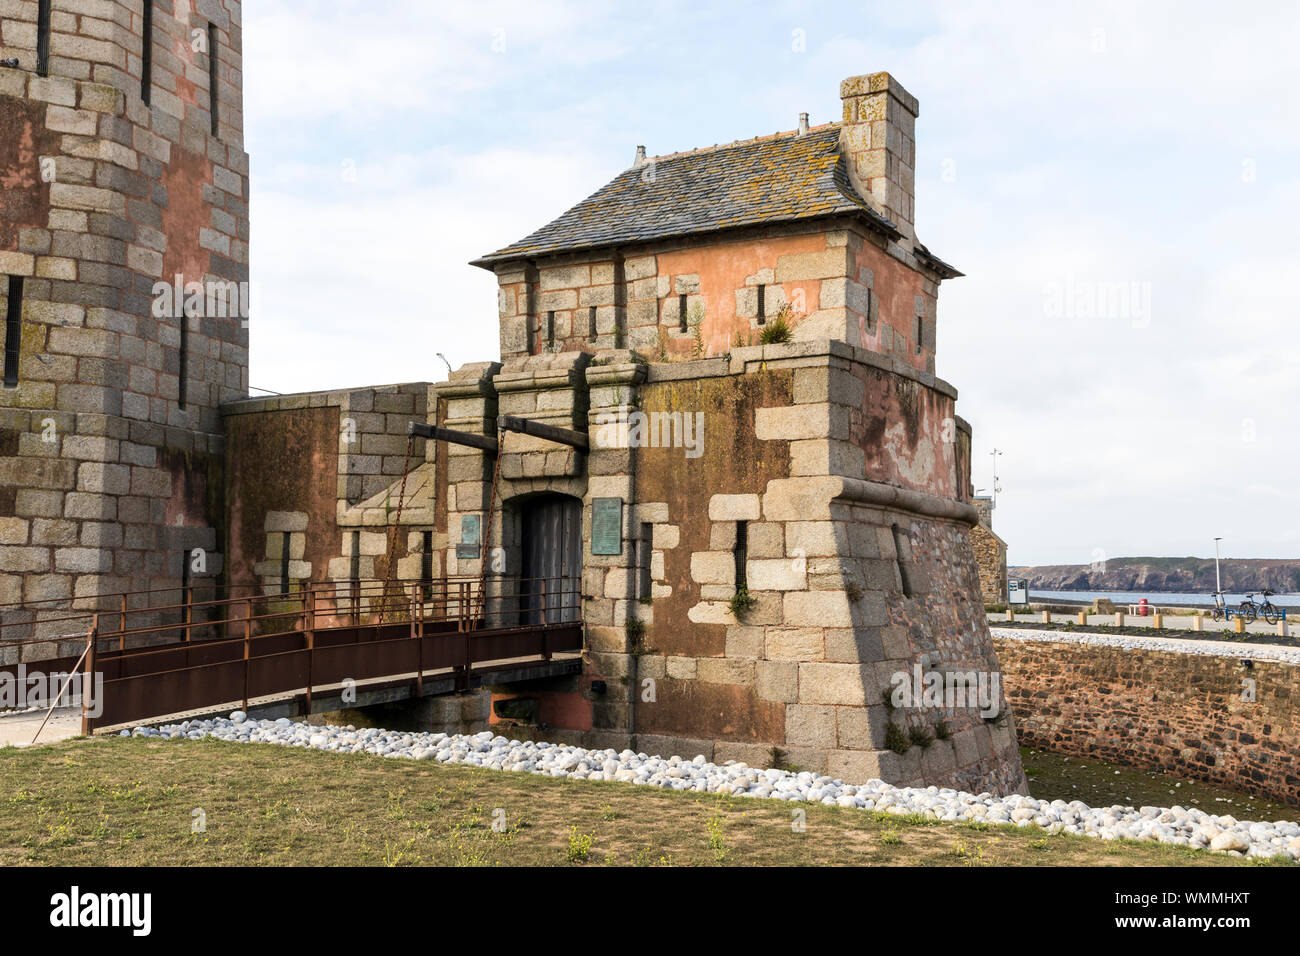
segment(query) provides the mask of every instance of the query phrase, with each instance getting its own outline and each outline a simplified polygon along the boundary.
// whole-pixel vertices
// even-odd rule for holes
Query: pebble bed
[[[1238,856],[1300,858],[1300,822],[1247,822],[1181,807],[1090,807],[1079,801],[1044,801],[1021,795],[1002,797],[938,788],[898,788],[876,779],[856,786],[815,773],[752,768],[741,762],[714,764],[701,755],[688,760],[678,756],[666,758],[629,751],[595,750],[543,742],[510,740],[487,731],[470,736],[309,725],[288,720],[251,720],[240,710],[225,718],[191,720],[155,728],[141,726],[120,735],[169,739],[217,739],[439,762],[566,778],[625,782],[679,790],[853,807],[903,816],[914,813],[938,820],[1037,827],[1049,833],[1067,832],[1105,839],[1127,838],[1220,851]]]
[[[994,637],[1022,641],[1091,644],[1137,650],[1159,651],[1201,656],[1216,656],[1300,663],[1300,647],[1293,647],[1254,643],[1190,639],[1099,634],[1095,632],[1073,632],[1046,629],[1002,628],[991,626],[990,630]]]

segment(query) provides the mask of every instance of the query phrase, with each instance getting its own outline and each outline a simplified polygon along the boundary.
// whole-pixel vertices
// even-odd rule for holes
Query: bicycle
[[[1268,596],[1275,593],[1268,589],[1262,589],[1260,593],[1263,599],[1258,605],[1254,600],[1255,592],[1249,592],[1240,606],[1239,612],[1247,624],[1252,623],[1261,614],[1269,624],[1276,624],[1281,617],[1280,609],[1268,600]]]
[[[1217,591],[1212,594],[1213,601],[1211,613],[1212,619],[1217,622],[1224,620],[1226,613],[1226,604],[1223,597],[1223,592]]]

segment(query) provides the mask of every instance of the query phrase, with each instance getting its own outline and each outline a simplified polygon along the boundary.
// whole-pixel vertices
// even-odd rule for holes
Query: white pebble
[[[595,750],[536,741],[507,740],[489,731],[467,735],[397,733],[375,728],[313,726],[286,719],[250,721],[243,711],[235,711],[227,718],[185,722],[157,728],[139,726],[121,735],[166,739],[210,736],[225,741],[252,742],[474,766],[554,777],[622,782],[673,789],[862,808],[903,816],[915,813],[946,821],[974,821],[1086,835],[1105,840],[1130,838],[1212,850],[1238,856],[1284,856],[1300,861],[1300,822],[1240,822],[1228,815],[1216,815],[1177,805],[1170,808],[1115,806],[1093,808],[1079,801],[1042,801],[1018,794],[998,798],[987,792],[978,795],[945,788],[898,788],[877,779],[854,785],[819,774],[752,768],[741,762],[711,763],[701,754],[689,760],[676,755],[666,758],[629,751]]]

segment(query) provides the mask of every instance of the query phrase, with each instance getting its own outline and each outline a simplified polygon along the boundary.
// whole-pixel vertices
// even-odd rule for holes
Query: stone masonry
[[[970,488],[970,428],[955,412],[956,391],[933,374],[937,286],[957,273],[916,241],[911,223],[911,134],[916,102],[890,77],[875,74],[844,83],[846,123],[638,162],[578,208],[584,210],[476,263],[496,273],[501,361],[466,364],[444,383],[395,387],[418,397],[410,415],[456,431],[500,439],[499,474],[492,456],[472,446],[433,442],[411,474],[399,537],[385,539],[399,483],[387,466],[399,448],[400,414],[376,434],[377,458],[339,441],[353,403],[380,400],[365,390],[241,402],[227,407],[232,582],[275,571],[274,555],[289,547],[289,565],[320,579],[387,574],[409,583],[430,568],[501,590],[525,569],[530,511],[539,503],[574,503],[581,511],[581,617],[586,637],[582,675],[494,689],[494,720],[511,720],[510,734],[770,765],[774,760],[843,777],[1008,792],[1024,789],[1012,719],[1002,696],[988,710],[891,699],[898,675],[920,668],[940,674],[997,674],[968,530],[979,523]],[[571,221],[606,231],[652,229],[656,208],[688,202],[686,173],[743,180],[749,162],[766,167],[773,154],[809,171],[801,193],[829,210],[822,218],[802,220],[799,209],[700,237],[678,227],[655,239],[576,243]],[[589,451],[497,428],[498,415],[521,417],[588,435]],[[613,501],[622,517],[613,554],[593,544],[596,503]],[[779,316],[791,333],[760,342]],[[294,447],[293,460],[270,449]]]
[[[961,274],[916,240],[913,192],[915,100],[887,73],[848,78],[841,86],[842,120],[727,145],[637,160],[581,204],[522,240],[474,261],[497,277],[500,359],[464,365],[445,381],[247,398],[248,161],[241,144],[241,17],[235,0],[82,0],[57,4],[46,59],[31,0],[0,0],[0,55],[18,55],[21,68],[0,72],[0,174],[16,185],[0,198],[0,284],[16,304],[5,342],[19,359],[0,401],[0,588],[5,600],[100,606],[127,590],[188,585],[286,591],[308,582],[329,582],[342,600],[364,581],[479,580],[500,594],[531,564],[562,569],[558,592],[585,633],[582,674],[492,689],[492,721],[517,720],[512,733],[766,765],[776,761],[845,778],[1011,792],[1025,787],[1007,704],[896,699],[899,674],[997,674],[971,543],[970,428],[955,412],[956,390],[934,375],[939,284]],[[499,457],[459,443],[407,439],[411,420],[499,440]],[[586,435],[587,449],[497,428],[503,414]],[[215,308],[211,287],[241,298],[234,316]],[[487,716],[445,704],[471,725]],[[514,610],[489,624],[519,624]]]
[[[1294,649],[1238,644],[1202,647],[1192,654],[1178,647],[1179,641],[1143,641],[1169,645],[1166,650],[1124,645],[1126,639],[1076,633],[1065,639],[1055,632],[1012,632],[1008,629],[994,634],[1023,744],[1080,758],[1108,761],[1186,776],[1300,806],[1300,763],[1294,745],[1300,726],[1294,702],[1300,690],[1300,657]]]
[[[46,607],[95,607],[103,595],[151,588],[211,584],[222,572],[221,505],[224,464],[219,405],[247,394],[247,329],[238,295],[248,278],[248,158],[242,147],[241,11],[237,0],[199,0],[195,3],[150,2],[152,36],[145,38],[142,0],[86,0],[54,4],[48,39],[38,36],[38,3],[10,0],[0,4],[0,58],[17,57],[18,69],[0,68],[0,311],[8,316],[5,345],[18,356],[0,399],[0,603],[47,601]],[[180,284],[215,290],[222,309],[210,309],[206,294],[178,313],[158,290]],[[151,81],[142,81],[142,49],[151,47]],[[211,108],[214,91],[220,106],[216,123]]]
[[[973,499],[980,520],[969,531],[970,542],[975,555],[979,576],[981,593],[986,603],[1005,603],[1008,597],[1007,543],[992,530],[992,499],[978,497]]]

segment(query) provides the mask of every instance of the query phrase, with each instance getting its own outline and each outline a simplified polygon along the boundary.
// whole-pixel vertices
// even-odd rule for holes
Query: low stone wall
[[[429,383],[416,383],[266,397],[223,405],[228,465],[225,498],[229,561],[228,585],[278,585],[284,546],[289,548],[288,577],[291,583],[333,581],[345,586],[354,575],[364,581],[384,578],[390,560],[398,561],[397,575],[406,582],[420,579],[422,531],[433,530],[433,575],[442,575],[441,538],[436,532],[432,510],[434,447],[421,438],[408,443],[408,423],[427,420]],[[395,519],[398,489],[404,490],[400,521],[407,532],[390,545],[389,525]],[[361,610],[368,610],[367,598],[361,599]],[[410,469],[403,486],[402,470]]]
[[[1021,744],[1055,752],[1179,774],[1300,806],[1300,722],[1296,703],[1300,693],[1300,649],[1250,644],[1020,630],[991,629]]]

